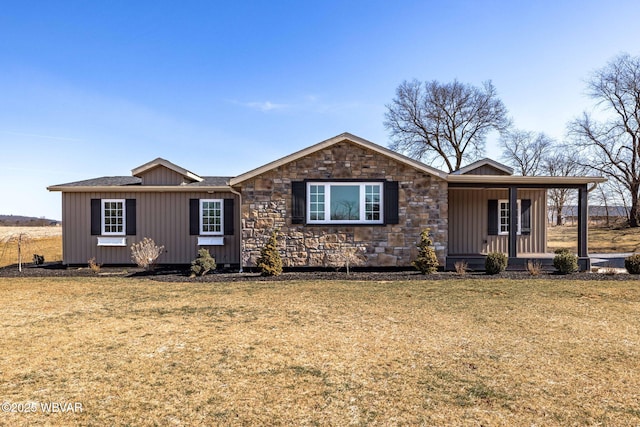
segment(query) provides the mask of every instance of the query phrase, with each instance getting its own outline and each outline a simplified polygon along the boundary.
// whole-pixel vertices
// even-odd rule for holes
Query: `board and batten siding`
[[[508,190],[492,189],[453,189],[449,188],[449,236],[448,255],[486,254],[492,252],[508,253],[508,235],[488,235],[488,201],[494,199],[508,199]],[[517,199],[531,199],[531,233],[527,235],[518,235],[518,254],[537,254],[546,252],[546,190],[535,190],[524,189],[517,192]]]
[[[186,182],[188,182],[183,175],[176,172],[165,167],[157,167],[145,172],[141,177],[142,181],[142,185],[180,185]]]
[[[216,193],[198,192],[80,192],[64,192],[62,196],[63,238],[63,263],[75,265],[87,264],[88,259],[95,258],[98,264],[132,264],[130,246],[146,237],[152,238],[158,246],[162,245],[166,248],[157,261],[160,264],[188,264],[197,256],[197,251],[202,247],[207,248],[219,265],[240,263],[240,226],[238,222],[240,205],[236,196],[225,192]],[[136,199],[136,236],[126,236],[126,247],[97,247],[97,236],[91,234],[91,199]],[[201,199],[235,199],[234,208],[235,227],[234,236],[224,236],[224,246],[197,246],[197,237],[189,234],[189,199]]]

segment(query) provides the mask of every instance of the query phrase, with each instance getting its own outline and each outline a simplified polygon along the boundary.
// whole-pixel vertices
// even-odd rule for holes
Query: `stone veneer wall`
[[[398,267],[410,266],[417,253],[416,246],[422,229],[430,227],[439,261],[444,266],[448,236],[448,202],[446,182],[385,156],[345,141],[274,169],[241,184],[242,202],[242,216],[243,266],[254,267],[261,248],[273,229],[279,230],[281,253],[285,267],[324,267],[333,265],[346,248],[356,248],[361,251],[366,259],[365,266]],[[291,224],[292,195],[290,182],[308,179],[341,179],[345,178],[393,180],[399,182],[399,224],[368,226],[338,226]]]

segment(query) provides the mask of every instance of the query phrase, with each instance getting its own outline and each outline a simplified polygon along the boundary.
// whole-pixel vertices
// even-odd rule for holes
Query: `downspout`
[[[239,216],[239,227],[240,232],[239,234],[240,242],[239,249],[240,247],[239,254],[239,273],[243,273],[243,261],[242,263],[244,241],[243,236],[242,213],[242,197],[241,193],[236,191],[230,186],[229,188],[231,193],[237,195],[239,198],[239,207],[238,207],[240,215]]]

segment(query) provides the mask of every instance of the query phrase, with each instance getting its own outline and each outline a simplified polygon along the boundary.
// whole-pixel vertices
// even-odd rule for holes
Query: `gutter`
[[[240,242],[239,249],[240,247],[239,254],[239,273],[243,273],[243,263],[242,259],[243,253],[243,247],[244,243],[243,234],[242,211],[242,194],[230,187],[228,187],[229,191],[233,194],[239,196],[239,218]]]

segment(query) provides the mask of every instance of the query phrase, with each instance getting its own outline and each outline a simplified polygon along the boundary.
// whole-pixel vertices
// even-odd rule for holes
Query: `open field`
[[[640,421],[640,288],[637,281],[585,282],[566,280],[543,281],[475,280],[396,282],[351,282],[327,281],[196,284],[159,282],[129,278],[0,279],[1,369],[0,395],[4,401],[16,403],[82,403],[82,413],[44,413],[39,406],[34,414],[0,413],[0,424],[11,425],[364,425],[638,425]]]
[[[20,235],[22,239],[22,245],[23,261],[31,262],[34,254],[44,255],[47,262],[62,260],[62,227],[16,227],[0,226],[0,267],[17,263],[18,255],[18,247],[17,240]]]
[[[601,228],[589,226],[589,245],[588,249],[590,253],[613,253],[640,252],[640,230],[629,228],[617,229]],[[577,226],[548,226],[548,249],[551,253],[554,249],[565,247],[577,252]]]

